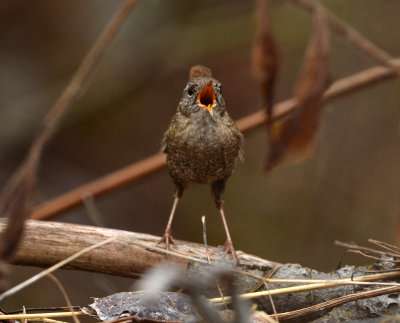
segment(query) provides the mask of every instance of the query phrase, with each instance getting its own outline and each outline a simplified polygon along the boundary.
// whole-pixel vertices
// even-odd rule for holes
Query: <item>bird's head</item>
[[[202,113],[214,117],[219,115],[222,116],[225,111],[225,102],[222,96],[222,87],[220,82],[213,78],[201,76],[202,77],[196,77],[189,81],[183,92],[183,95],[178,108],[181,113],[187,116]]]

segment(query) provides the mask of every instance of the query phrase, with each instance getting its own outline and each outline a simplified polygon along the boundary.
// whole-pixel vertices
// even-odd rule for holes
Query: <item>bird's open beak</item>
[[[212,110],[215,105],[216,99],[216,95],[214,91],[212,86],[212,82],[209,82],[200,92],[198,95],[197,100],[201,106],[201,107],[205,109],[209,112],[212,117],[213,114],[213,110]]]

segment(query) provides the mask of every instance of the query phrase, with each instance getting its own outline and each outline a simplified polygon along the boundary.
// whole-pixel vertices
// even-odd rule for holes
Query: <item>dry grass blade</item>
[[[313,32],[308,47],[303,70],[299,78],[295,91],[295,97],[299,104],[295,112],[291,115],[281,120],[277,120],[270,125],[269,130],[269,136],[270,148],[265,167],[267,171],[269,171],[285,162],[296,162],[310,155],[314,149],[316,135],[319,125],[321,112],[323,104],[323,94],[327,87],[328,83],[329,70],[328,65],[329,41],[329,34],[326,17],[322,9],[315,10],[315,12]]]
[[[24,220],[29,216],[29,205],[35,185],[37,173],[43,149],[54,131],[61,117],[77,98],[83,88],[88,84],[88,80],[98,63],[104,51],[130,13],[137,0],[127,0],[120,9],[119,9],[84,59],[68,85],[53,106],[47,115],[32,144],[24,161],[7,185],[5,190],[2,195],[0,209],[0,214],[5,213],[10,219],[9,224],[1,238],[0,259],[7,261],[11,258],[17,246],[23,231]]]
[[[27,280],[19,284],[8,290],[0,295],[0,302],[4,300],[5,298],[10,296],[21,290],[26,287],[44,277],[50,273],[79,257],[83,254],[92,250],[100,247],[115,240],[115,238],[110,238],[100,242],[96,244],[89,247],[83,249],[79,252],[67,258],[45,270],[33,276]]]
[[[61,283],[53,274],[49,273],[46,275],[56,284],[63,296],[71,313],[74,313],[74,309],[73,308],[69,297],[65,289]],[[76,315],[72,315],[73,321],[76,323],[81,323]]]
[[[252,50],[252,67],[255,75],[260,83],[260,88],[263,101],[262,102],[263,106],[266,110],[268,119],[271,119],[273,110],[275,86],[279,67],[279,56],[275,39],[273,33],[269,15],[269,0],[256,0],[256,21],[257,29]]]
[[[243,294],[238,295],[244,299],[251,299],[273,295],[278,295],[290,293],[310,291],[320,289],[331,288],[346,285],[368,284],[390,285],[390,288],[400,288],[400,284],[396,283],[375,283],[371,281],[399,277],[400,275],[400,271],[393,271],[389,273],[376,274],[363,276],[352,277],[353,279],[346,278],[311,284],[295,286],[280,288],[269,290],[262,291]],[[214,303],[220,303],[222,300],[221,298],[214,298],[209,300]],[[231,297],[227,296],[223,299],[229,303]]]
[[[43,313],[23,314],[8,314],[0,315],[0,320],[7,320],[11,319],[20,320],[26,319],[31,320],[38,319],[53,318],[66,317],[70,317],[74,315],[78,316],[87,315],[80,311],[75,311],[71,312],[55,312]]]
[[[392,293],[400,292],[400,287],[386,287],[388,288],[383,288],[369,291],[365,291],[344,296],[331,300],[318,304],[305,308],[288,312],[281,313],[277,314],[280,319],[290,319],[309,314],[335,307],[346,303],[352,301],[364,299]]]

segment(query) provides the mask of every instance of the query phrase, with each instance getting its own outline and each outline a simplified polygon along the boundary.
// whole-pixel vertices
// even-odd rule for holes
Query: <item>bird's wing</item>
[[[163,153],[167,153],[167,142],[166,144],[167,139],[166,138],[168,134],[166,133],[168,132],[165,132],[162,139],[161,144],[160,152]]]
[[[223,121],[228,127],[232,132],[237,139],[238,141],[239,146],[238,155],[239,158],[243,163],[244,159],[244,142],[243,135],[239,130],[236,125],[236,124],[232,118],[226,113],[224,114]]]

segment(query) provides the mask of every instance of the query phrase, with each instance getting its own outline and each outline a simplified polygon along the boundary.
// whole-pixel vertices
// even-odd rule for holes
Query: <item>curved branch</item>
[[[56,215],[82,203],[86,196],[97,196],[136,180],[152,174],[159,171],[165,167],[165,157],[160,154],[156,154],[149,157],[122,169],[95,180],[39,205],[34,208],[31,218],[41,220],[48,219]],[[383,80],[391,78],[397,74],[392,68],[376,66],[365,70],[339,80],[333,83],[325,92],[323,98],[324,101],[329,101],[338,97]],[[237,120],[237,126],[243,133],[247,133],[265,124],[267,120],[267,114],[263,109]],[[281,102],[275,105],[273,119],[281,118],[295,109],[297,105],[297,101],[293,98]],[[394,65],[400,68],[400,58],[389,61]]]

